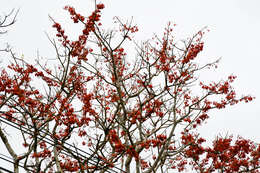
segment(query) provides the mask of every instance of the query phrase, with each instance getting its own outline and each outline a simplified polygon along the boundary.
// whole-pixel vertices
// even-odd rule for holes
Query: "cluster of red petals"
[[[97,4],[97,9],[100,9],[98,10],[103,9],[105,8],[104,4]]]
[[[95,115],[97,114],[93,108],[92,110],[91,101],[93,98],[93,94],[91,93],[89,94],[85,93],[79,96],[81,100],[84,104],[83,109],[83,116],[84,119],[81,120],[84,121],[88,121],[88,118],[85,118],[84,117],[86,117],[86,114],[89,113],[91,115]]]
[[[192,45],[190,46],[187,54],[182,61],[183,64],[185,64],[189,62],[195,58],[196,56],[197,58],[198,53],[202,51],[203,49],[203,45],[205,44],[201,43],[199,43],[195,45],[194,44],[190,44]]]
[[[226,107],[228,105],[233,105],[243,101],[246,102],[252,101],[255,98],[251,96],[245,96],[238,99],[234,90],[231,85],[231,84],[234,80],[237,77],[232,75],[228,77],[228,80],[218,83],[212,83],[208,85],[206,85],[201,82],[200,84],[202,89],[207,90],[210,94],[223,95],[225,96],[219,102],[215,101],[204,100],[205,105],[203,109],[204,112],[206,112],[211,109],[213,108],[222,109]]]
[[[76,13],[75,8],[69,6],[65,6],[64,9],[67,10],[68,10],[69,14],[70,12],[71,18],[74,22],[74,23],[78,23],[79,21],[84,22],[85,19],[86,18],[78,13]]]
[[[60,162],[60,167],[61,165],[62,170],[67,171],[73,172],[78,171],[80,167],[79,168],[78,161],[72,161],[68,159],[64,162]]]
[[[111,144],[114,144],[115,151],[120,153],[121,152],[125,151],[125,147],[122,143],[118,136],[116,131],[114,130],[110,130],[109,133],[109,139]]]
[[[46,148],[43,150],[44,151],[38,152],[36,154],[36,152],[32,154],[32,158],[38,158],[43,157],[41,158],[51,157],[52,152]]]
[[[52,27],[56,28],[56,29],[58,33],[55,35],[59,38],[63,38],[62,39],[58,40],[62,42],[62,45],[66,47],[69,43],[71,41],[68,40],[68,36],[66,35],[65,34],[63,29],[62,29],[60,24],[56,22],[57,23],[54,23]]]
[[[39,90],[30,87],[31,85],[32,78],[36,76],[40,78],[47,83],[48,86],[56,86],[57,84],[56,82],[51,79],[46,77],[43,73],[44,72],[39,71],[34,67],[31,65],[27,64],[22,67],[20,65],[16,64],[12,64],[8,66],[8,68],[17,74],[13,76],[15,77],[10,77],[5,70],[2,70],[0,77],[0,91],[6,94],[0,96],[1,100],[0,103],[7,98],[4,98],[8,95],[12,95],[18,99],[16,100],[20,103],[15,106],[17,106],[22,107],[35,114],[41,113],[40,114],[40,116],[44,116],[50,113],[49,108],[51,106],[45,105],[47,104],[40,102],[43,97]],[[7,119],[13,122],[17,120],[16,113],[17,111],[14,110],[9,107],[7,111],[4,113],[2,113],[6,118]],[[19,121],[16,122],[20,124],[21,125],[25,125],[25,122],[19,120]],[[38,120],[31,122],[37,124]],[[40,74],[42,75],[37,75]]]
[[[96,21],[97,23],[100,19],[101,15],[100,16],[101,9],[105,8],[104,7],[104,4],[99,4],[98,3],[97,8],[88,18],[87,22],[85,24],[85,29],[83,30],[83,34],[88,35],[89,35],[90,32],[95,30],[94,25]]]
[[[136,119],[137,120],[141,122],[142,122],[151,117],[152,114],[155,114],[156,116],[163,117],[164,115],[163,111],[161,109],[162,104],[163,106],[163,102],[161,100],[157,99],[154,100],[149,102],[147,102],[143,108],[143,112],[145,112],[145,115],[142,115],[140,111],[141,110],[134,110],[130,113],[129,114],[130,120],[132,124],[136,123]],[[139,82],[138,80],[137,82]]]
[[[139,155],[136,151],[134,146],[130,145],[131,146],[128,146],[126,150],[126,154],[131,156],[135,158],[136,161],[140,160],[139,159]]]
[[[151,147],[155,148],[156,147],[160,147],[165,143],[167,136],[163,134],[159,134],[161,135],[157,135],[156,138],[151,139],[147,139],[146,141],[141,142],[140,146],[143,148],[148,149]]]
[[[135,146],[131,145],[127,146],[122,143],[120,139],[115,130],[110,130],[109,133],[109,141],[112,145],[113,146],[116,153],[124,153],[135,158],[137,160],[139,160],[139,155],[136,151]]]
[[[225,172],[231,173],[236,172],[242,171],[255,173],[259,172],[260,160],[260,145],[255,145],[252,141],[244,139],[240,137],[235,141],[232,140],[232,137],[224,138],[219,138],[215,140],[212,147],[203,147],[202,145],[206,140],[202,138],[197,139],[194,135],[190,134],[183,134],[182,139],[183,144],[189,146],[185,149],[184,156],[179,157],[175,162],[171,162],[173,170],[178,168],[179,171],[184,171],[187,164],[194,165],[193,169],[200,170],[200,172],[204,172],[207,173],[225,169]]]
[[[148,164],[148,162],[142,159],[140,159],[141,167],[142,170],[146,169],[150,167]]]
[[[124,25],[124,29],[130,31],[132,33],[138,32],[139,30],[137,26],[128,27],[127,25]]]
[[[62,38],[60,41],[62,41],[63,46],[70,46],[68,47],[72,48],[71,55],[74,57],[78,57],[79,60],[87,60],[86,56],[87,56],[90,51],[91,53],[91,51],[85,48],[85,45],[88,37],[90,33],[95,31],[95,23],[99,21],[101,16],[100,13],[103,8],[104,8],[104,4],[97,4],[97,8],[87,19],[83,16],[75,11],[75,8],[69,6],[65,6],[65,8],[63,8],[69,12],[74,23],[78,23],[80,20],[85,26],[82,32],[83,34],[78,37],[80,38],[76,41],[69,41],[67,36],[64,33],[64,31],[59,23],[55,23],[52,27],[56,28],[57,32],[56,36]]]

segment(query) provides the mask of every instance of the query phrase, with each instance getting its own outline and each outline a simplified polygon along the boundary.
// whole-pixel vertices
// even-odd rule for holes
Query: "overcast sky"
[[[213,80],[213,77],[220,78],[224,78],[231,74],[237,75],[238,77],[235,83],[238,94],[251,94],[256,97],[255,101],[248,104],[240,104],[224,110],[212,113],[212,117],[207,121],[209,122],[200,129],[202,135],[212,139],[218,134],[226,135],[227,133],[236,135],[239,134],[244,137],[260,142],[260,79],[259,75],[260,69],[259,45],[260,35],[260,0],[151,0],[102,0],[106,7],[103,13],[103,20],[106,26],[111,26],[113,16],[119,16],[123,19],[129,19],[133,16],[135,22],[139,27],[140,31],[135,39],[144,40],[151,38],[154,33],[161,34],[168,21],[172,21],[177,24],[175,32],[177,38],[185,38],[193,34],[204,26],[208,26],[211,31],[205,35],[205,47],[204,52],[199,56],[203,60],[213,61],[218,58],[222,58],[218,71],[208,74],[203,74],[208,80]],[[69,29],[73,28],[73,24],[71,23],[67,14],[62,8],[69,4],[75,7],[77,11],[81,11],[87,17],[93,7],[94,0],[0,0],[0,14],[7,13],[13,8],[20,9],[15,25],[9,31],[7,35],[0,37],[0,42],[8,42],[17,53],[18,57],[22,54],[32,59],[36,56],[38,50],[42,57],[49,57],[54,56],[54,51],[45,34],[45,32],[53,36],[53,31],[52,24],[48,17],[48,15],[61,22]],[[8,57],[0,57],[4,62]]]

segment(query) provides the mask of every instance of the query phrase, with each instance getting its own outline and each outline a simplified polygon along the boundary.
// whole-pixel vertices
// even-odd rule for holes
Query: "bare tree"
[[[15,23],[19,10],[15,11],[13,8],[10,13],[2,15],[1,17],[0,15],[0,37],[3,34],[7,33],[7,28],[11,26]],[[3,49],[0,49],[0,51],[8,51],[8,45],[7,48]]]

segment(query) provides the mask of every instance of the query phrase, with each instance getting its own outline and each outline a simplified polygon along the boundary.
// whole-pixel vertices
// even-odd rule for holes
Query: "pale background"
[[[202,78],[210,80],[225,78],[230,74],[234,74],[238,76],[235,85],[239,94],[251,94],[257,98],[249,104],[240,104],[226,109],[222,111],[212,112],[212,115],[207,124],[200,128],[201,135],[209,139],[214,139],[216,135],[220,134],[224,136],[227,134],[241,135],[243,137],[251,139],[256,142],[260,142],[260,80],[259,76],[260,68],[260,49],[259,45],[260,35],[260,0],[150,0],[102,0],[106,7],[103,13],[103,17],[104,25],[110,27],[112,23],[113,16],[119,16],[123,19],[129,19],[133,16],[135,22],[139,27],[139,32],[136,37],[137,40],[145,40],[151,38],[154,33],[161,35],[168,21],[172,21],[177,24],[175,31],[177,39],[187,38],[206,25],[211,31],[205,35],[205,50],[200,55],[201,61],[213,61],[221,56],[221,62],[218,70],[213,73],[202,74]],[[0,14],[7,13],[13,8],[20,9],[15,25],[9,29],[8,34],[0,37],[0,43],[8,42],[17,53],[18,57],[22,55],[33,60],[38,51],[41,56],[48,58],[55,57],[54,51],[45,34],[45,32],[52,36],[55,30],[51,27],[52,23],[49,19],[48,15],[52,16],[55,20],[65,25],[71,33],[78,30],[70,21],[68,13],[61,8],[69,4],[73,6],[84,15],[88,16],[94,7],[94,0],[0,0]],[[0,59],[4,62],[9,58],[1,55]],[[2,151],[0,144],[0,153]]]

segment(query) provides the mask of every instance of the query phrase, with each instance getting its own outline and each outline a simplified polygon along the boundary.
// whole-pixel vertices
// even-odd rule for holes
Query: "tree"
[[[133,39],[133,35],[138,31],[138,27],[131,22],[124,22],[118,18],[114,18],[119,30],[106,30],[102,28],[101,15],[104,4],[96,4],[93,13],[87,17],[77,13],[73,7],[68,6],[64,7],[69,13],[73,22],[81,24],[83,28],[77,40],[71,40],[60,24],[53,19],[53,26],[57,31],[58,41],[50,39],[56,51],[56,63],[44,63],[38,59],[35,65],[11,54],[14,62],[0,72],[0,116],[2,124],[0,130],[0,136],[12,160],[14,172],[18,172],[20,167],[29,172],[143,172],[147,173],[158,172],[165,172],[171,169],[180,172],[187,168],[197,172],[259,172],[260,164],[260,145],[240,137],[234,141],[231,136],[219,137],[214,141],[212,146],[205,146],[207,141],[197,133],[196,129],[209,118],[211,110],[224,108],[230,105],[253,100],[252,96],[237,96],[232,84],[237,76],[231,75],[225,80],[207,83],[199,80],[198,74],[205,70],[215,68],[218,61],[202,65],[198,61],[198,55],[203,49],[204,28],[191,37],[181,43],[174,40],[173,35],[173,26],[170,22],[165,29],[162,39],[157,36],[141,44],[137,44]],[[15,127],[21,138],[21,146],[24,152],[18,153],[11,144],[8,130]],[[133,43],[136,47],[136,59],[129,55],[127,43]]]
[[[19,11],[18,9],[15,13],[15,10],[13,10],[15,9],[11,10],[11,12],[2,16],[0,16],[0,36],[7,33],[7,28],[11,26],[16,22],[16,18]],[[8,45],[7,47],[3,49],[1,48],[0,47],[0,52],[3,51],[9,51]]]

